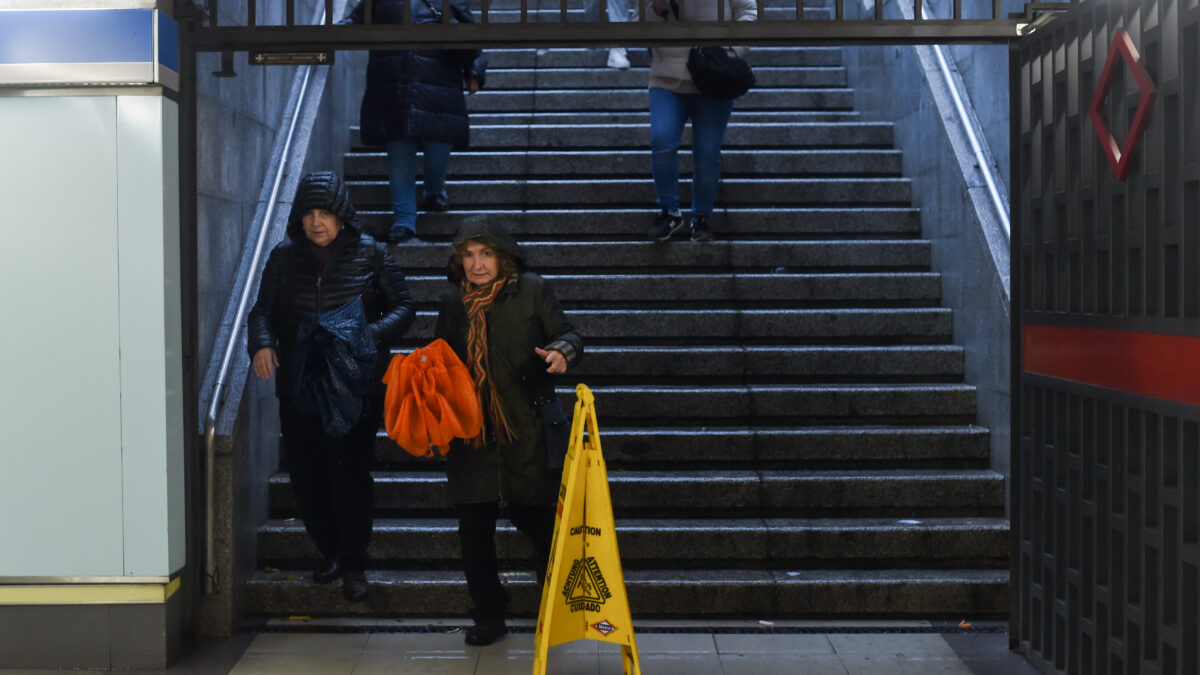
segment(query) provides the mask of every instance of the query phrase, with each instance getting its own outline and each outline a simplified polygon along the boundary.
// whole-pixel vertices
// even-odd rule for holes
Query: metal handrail
[[[259,226],[253,255],[249,267],[249,272],[242,281],[237,308],[219,367],[205,419],[204,431],[206,491],[205,498],[205,557],[204,592],[209,595],[215,591],[217,576],[214,545],[215,513],[215,442],[217,421],[224,401],[229,373],[250,298],[252,283],[257,273],[266,243],[267,233],[273,217],[298,121],[304,108],[306,94],[314,66],[304,66],[304,75],[288,127],[263,218]],[[322,9],[318,23],[323,20],[324,13]]]

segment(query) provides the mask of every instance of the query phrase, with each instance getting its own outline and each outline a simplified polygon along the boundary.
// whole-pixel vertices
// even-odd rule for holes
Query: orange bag
[[[410,454],[420,457],[434,457],[433,446],[443,455],[448,452],[452,438],[473,438],[482,431],[482,412],[474,382],[468,369],[444,340],[438,339],[406,355],[394,355],[383,378],[386,388],[384,403],[384,423],[389,436]]]

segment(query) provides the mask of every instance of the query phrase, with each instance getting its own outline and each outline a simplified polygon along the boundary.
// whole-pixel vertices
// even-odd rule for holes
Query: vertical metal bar
[[[725,0],[717,0],[717,22],[720,23],[725,21]]]
[[[325,0],[325,8],[324,25],[328,26],[333,24],[333,0]]]
[[[566,23],[568,19],[567,0],[560,0],[559,4],[560,6],[560,22]]]
[[[961,20],[962,8],[962,0],[953,0],[953,19],[957,21],[957,20]]]
[[[835,0],[835,20],[840,21],[844,21],[844,0]]]
[[[488,23],[489,8],[490,0],[481,0],[480,17],[480,22],[484,24]]]
[[[883,16],[883,10],[881,6],[883,1],[884,0],[874,0],[873,7],[873,16],[874,20],[878,21],[882,20]]]
[[[992,19],[997,20],[1001,18],[1002,12],[1002,5],[1001,0],[993,0],[992,7]],[[1072,0],[1073,2],[1076,0]]]
[[[442,12],[441,23],[451,23],[451,19],[452,17],[450,5],[450,0],[442,0],[442,6],[441,10]]]
[[[402,19],[401,24],[407,25],[411,23],[412,15],[412,2],[409,0],[405,0],[403,3]]]
[[[1022,611],[1029,599],[1021,597],[1020,558],[1020,539],[1025,515],[1022,510],[1021,487],[1025,470],[1021,449],[1022,430],[1021,345],[1023,315],[1021,274],[1022,255],[1021,244],[1023,226],[1020,202],[1022,198],[1020,168],[1023,164],[1021,157],[1021,112],[1024,94],[1020,86],[1021,54],[1018,41],[1011,42],[1009,47],[1010,119],[1010,216],[1011,222],[1009,263],[1010,267],[1010,457],[1009,504],[1012,521],[1009,538],[1010,569],[1017,573],[1017,577],[1011,581],[1009,589],[1009,649],[1019,649]]]
[[[257,0],[247,0],[247,27],[255,27],[257,24]]]
[[[208,7],[208,24],[210,27],[214,27],[218,26],[219,8],[218,10],[219,0],[210,0]]]
[[[520,0],[520,23],[524,24],[528,22],[528,0]]]
[[[363,0],[364,4],[363,5],[364,12],[363,17],[363,25],[371,25],[373,22],[373,0]]]
[[[285,6],[286,10],[285,15],[285,22],[286,26],[291,27],[295,25],[295,0],[285,0]]]
[[[919,21],[923,20],[923,7],[922,0],[914,0],[914,10],[913,21]]]

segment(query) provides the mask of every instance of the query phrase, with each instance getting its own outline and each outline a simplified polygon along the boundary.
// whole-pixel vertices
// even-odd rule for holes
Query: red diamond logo
[[[618,629],[606,619],[592,625],[592,627],[601,633],[606,636]]]
[[[1150,118],[1156,96],[1156,88],[1128,34],[1123,28],[1117,28],[1089,111],[1093,126],[1118,181],[1125,180],[1131,167],[1131,161]],[[1108,95],[1116,70],[1118,56],[1122,59],[1137,83],[1142,96],[1123,148],[1119,148],[1117,142],[1101,112],[1104,101]]]

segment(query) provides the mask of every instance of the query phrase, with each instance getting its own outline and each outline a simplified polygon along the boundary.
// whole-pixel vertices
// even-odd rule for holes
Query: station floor
[[[771,675],[782,674],[827,675],[1036,675],[1037,671],[1019,655],[1008,650],[1008,637],[1002,624],[975,624],[966,631],[952,624],[915,621],[878,622],[778,621],[766,626],[756,621],[711,623],[638,621],[637,642],[642,672],[648,675]],[[532,671],[534,640],[531,620],[509,622],[514,631],[497,643],[482,648],[465,646],[462,632],[466,624],[458,620],[381,620],[273,622],[226,639],[206,642],[165,672],[171,675],[337,674],[342,675],[447,673],[489,675],[526,674]],[[587,640],[551,647],[548,672],[552,675],[602,675],[622,673],[618,647]],[[42,673],[55,671],[0,670],[1,675]]]

